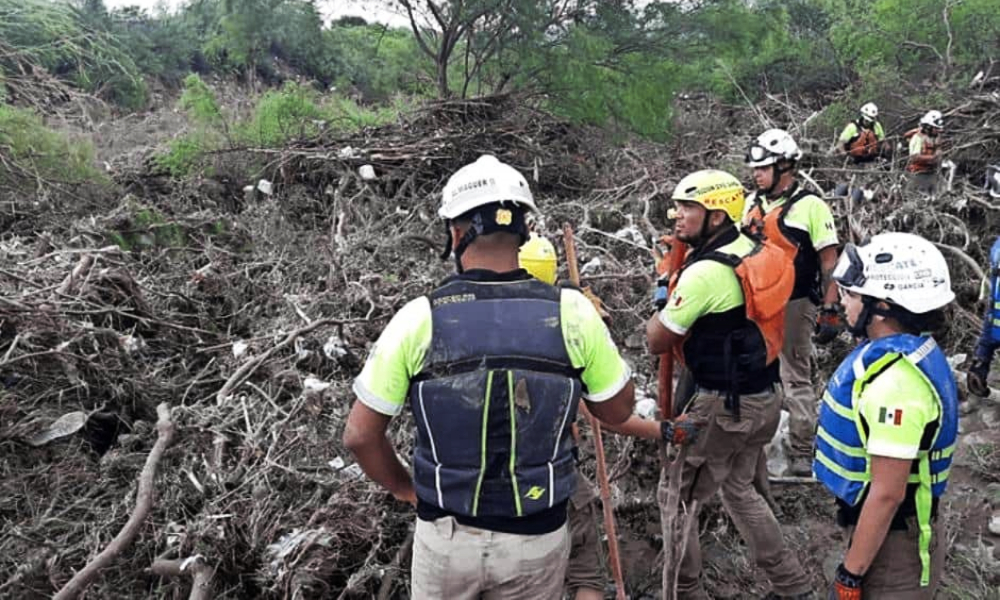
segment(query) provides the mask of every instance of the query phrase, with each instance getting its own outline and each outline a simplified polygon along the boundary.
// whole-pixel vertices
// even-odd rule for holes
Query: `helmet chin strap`
[[[856,337],[863,338],[868,338],[867,329],[874,316],[890,317],[894,315],[892,308],[879,308],[877,304],[879,300],[870,296],[862,296],[863,307],[854,325],[848,324],[847,328],[850,333]]]
[[[782,174],[791,170],[795,167],[793,162],[789,161],[789,166],[782,168],[778,166],[781,160],[771,164],[772,168],[772,183],[767,189],[758,189],[764,196],[770,198],[774,191],[780,183],[780,179]]]

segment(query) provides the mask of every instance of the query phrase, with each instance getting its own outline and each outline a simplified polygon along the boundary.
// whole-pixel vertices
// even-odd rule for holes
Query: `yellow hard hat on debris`
[[[519,253],[519,262],[521,267],[534,277],[548,284],[555,284],[557,275],[557,258],[556,251],[552,243],[544,237],[531,233],[527,242],[521,246]]]

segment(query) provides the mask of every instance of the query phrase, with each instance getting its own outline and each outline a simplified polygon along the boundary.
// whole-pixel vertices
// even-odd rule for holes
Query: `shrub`
[[[89,142],[74,140],[48,128],[35,113],[27,109],[0,104],[0,155],[17,167],[14,171],[0,168],[0,184],[12,185],[25,176],[38,177],[44,180],[66,183],[82,183],[86,181],[103,181],[104,177],[93,165],[93,149]]]

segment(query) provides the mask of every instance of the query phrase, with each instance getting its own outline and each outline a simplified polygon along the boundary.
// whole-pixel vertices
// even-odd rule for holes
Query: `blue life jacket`
[[[924,568],[921,585],[929,584],[929,564],[930,522],[933,499],[941,496],[946,488],[958,431],[957,389],[954,377],[943,353],[932,338],[905,334],[899,334],[864,343],[853,351],[841,364],[828,383],[820,408],[813,470],[816,477],[838,498],[850,506],[855,506],[866,496],[871,472],[870,457],[866,451],[867,431],[855,402],[868,384],[897,360],[906,360],[917,368],[934,390],[939,409],[939,420],[929,449],[919,452],[916,472],[910,475],[909,484],[916,484],[914,499],[920,531],[920,552]],[[895,414],[887,413],[884,418],[894,418]]]
[[[992,341],[1000,343],[1000,237],[998,237],[991,248],[990,255],[990,269],[989,274],[990,296],[988,300],[990,303],[990,317],[991,322],[990,335]]]
[[[583,391],[579,369],[574,369],[564,343],[560,307],[561,289],[533,279],[509,282],[481,282],[452,277],[429,295],[432,311],[432,338],[420,373],[411,382],[408,399],[415,419],[414,480],[418,498],[452,513],[474,517],[519,517],[541,512],[569,499],[575,488],[575,469],[571,429]]]

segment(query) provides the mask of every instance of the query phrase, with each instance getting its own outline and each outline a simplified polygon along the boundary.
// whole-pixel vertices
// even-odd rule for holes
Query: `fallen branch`
[[[97,556],[92,559],[65,584],[54,597],[54,600],[72,600],[84,591],[97,575],[100,570],[106,567],[124,550],[129,546],[138,533],[153,505],[153,486],[157,467],[174,434],[175,427],[170,418],[170,411],[168,403],[161,403],[157,408],[157,439],[148,457],[140,475],[136,497],[136,505],[129,519],[116,536]]]
[[[405,563],[409,557],[412,550],[414,538],[414,532],[410,531],[403,543],[397,552],[391,564],[386,568],[384,576],[377,595],[377,600],[387,600],[391,597],[395,582],[399,574],[402,570],[401,565]]]
[[[178,559],[174,560],[158,559],[151,565],[150,570],[153,574],[164,577],[176,577],[189,574],[192,578],[192,586],[189,596],[189,600],[209,600],[212,596],[212,582],[215,572],[215,568],[208,565],[199,554],[186,559]]]
[[[323,326],[343,324],[347,321],[336,319],[321,319],[289,333],[284,340],[269,349],[261,355],[257,356],[245,363],[229,378],[216,395],[217,405],[221,406],[234,389],[242,383],[255,371],[275,353],[286,347],[292,345],[297,338]]]

